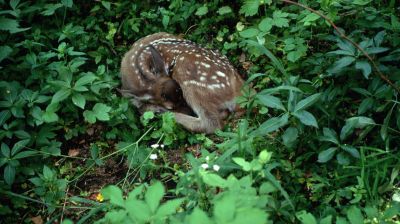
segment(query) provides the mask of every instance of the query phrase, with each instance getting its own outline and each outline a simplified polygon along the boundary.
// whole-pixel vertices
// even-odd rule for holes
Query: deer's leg
[[[174,113],[176,121],[176,122],[180,124],[186,128],[187,129],[194,132],[203,132],[209,134],[213,133],[216,129],[221,128],[221,126],[219,120],[210,118],[211,117],[203,116],[195,117],[180,113],[176,112]]]

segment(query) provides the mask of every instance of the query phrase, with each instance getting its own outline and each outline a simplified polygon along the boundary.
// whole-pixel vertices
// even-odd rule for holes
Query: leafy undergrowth
[[[1,0],[0,29],[0,109],[0,223],[289,223],[398,223],[400,211],[399,173],[400,169],[400,110],[398,97],[400,90],[400,14],[398,1],[343,0],[301,1],[302,5],[286,0],[209,1],[204,3],[192,0],[124,1],[33,1]],[[155,114],[148,112],[141,115],[118,93],[120,60],[131,44],[141,37],[160,31],[175,33],[209,48],[218,49],[226,55],[247,81],[238,102],[247,112],[240,119],[231,117],[225,128],[211,135],[189,133],[176,124],[171,113]]]

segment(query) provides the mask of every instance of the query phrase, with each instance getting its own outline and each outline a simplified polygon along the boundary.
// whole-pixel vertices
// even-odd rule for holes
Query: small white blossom
[[[164,148],[165,147],[164,144],[159,145],[162,147],[160,148]]]
[[[151,148],[155,149],[159,147],[159,144],[153,144],[152,143]]]
[[[204,169],[208,169],[209,167],[209,165],[205,163],[200,166]]]
[[[150,154],[150,157],[148,157],[152,160],[156,160],[158,158],[157,154]]]
[[[218,172],[220,168],[220,166],[218,165],[213,165],[213,169]]]
[[[210,156],[206,156],[205,159],[207,162],[208,162],[210,158],[208,157]]]

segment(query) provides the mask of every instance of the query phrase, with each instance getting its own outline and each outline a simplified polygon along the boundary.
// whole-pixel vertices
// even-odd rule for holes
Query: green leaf
[[[11,151],[8,145],[4,143],[1,143],[1,152],[3,156],[7,158],[11,158]]]
[[[19,24],[17,20],[5,18],[6,17],[0,17],[0,30],[7,31],[9,31],[11,33],[15,33],[24,31],[29,29],[31,28],[19,28]]]
[[[93,112],[97,119],[103,121],[108,121],[110,119],[109,114],[109,112],[111,109],[112,108],[104,104],[100,103],[96,103],[96,104],[93,108]]]
[[[244,30],[239,33],[241,37],[245,38],[249,38],[257,36],[259,32],[258,29],[253,28],[249,28],[245,30]]]
[[[259,29],[264,32],[269,32],[271,30],[273,22],[272,23],[272,19],[267,17],[268,18],[264,18],[263,21],[262,19],[258,26]]]
[[[4,110],[0,112],[0,126],[2,126],[11,116],[11,112],[8,110]]]
[[[52,99],[51,103],[57,103],[62,101],[66,99],[71,93],[71,89],[69,89],[63,88],[65,89],[61,89],[54,94]]]
[[[319,224],[331,224],[332,222],[332,215],[329,215],[323,218],[319,221]]]
[[[196,12],[195,15],[200,16],[206,15],[208,12],[208,7],[206,5],[202,5],[204,6],[199,7]]]
[[[294,109],[294,112],[301,110],[305,110],[306,109],[318,101],[321,95],[321,93],[316,93],[304,99],[297,103]]]
[[[348,154],[344,153],[345,152],[341,152],[337,154],[336,157],[337,160],[340,165],[348,165],[350,164],[350,160]]]
[[[332,159],[335,154],[336,150],[337,152],[337,147],[332,147],[330,148],[329,148],[323,151],[318,154],[318,162],[322,163],[326,163],[328,161]]]
[[[285,111],[285,108],[282,103],[280,99],[276,97],[271,95],[259,94],[258,93],[257,97],[261,104],[268,107],[278,109]]]
[[[55,112],[49,111],[46,110],[42,115],[42,118],[44,122],[49,123],[58,121],[59,117],[58,116]]]
[[[212,173],[204,173],[203,177],[202,175],[203,182],[212,187],[218,187],[225,188],[227,184],[227,181],[219,176],[219,175]]]
[[[92,124],[96,122],[96,118],[95,113],[91,111],[85,110],[83,113],[83,115],[86,121]]]
[[[286,129],[282,136],[282,139],[285,146],[290,148],[291,147],[293,146],[298,137],[298,132],[297,128],[293,127],[290,127]]]
[[[288,17],[289,14],[281,11],[279,10],[275,10],[273,13],[273,20],[272,18],[273,25],[274,25],[281,28],[284,27],[289,27],[289,20],[285,18]]]
[[[172,199],[174,200],[170,200],[160,206],[157,211],[156,216],[157,217],[160,219],[161,218],[163,218],[173,214],[176,213],[177,209],[184,200],[185,199]]]
[[[61,3],[65,6],[69,8],[71,8],[73,4],[73,0],[61,0]]]
[[[16,171],[15,167],[14,167],[9,164],[5,167],[4,172],[4,178],[5,182],[9,185],[12,185],[13,184],[15,179]]]
[[[320,17],[320,16],[314,13],[309,13],[306,17],[301,20],[300,22],[303,22],[304,26],[309,26],[313,24],[312,22],[313,22],[319,19]]]
[[[307,212],[304,210],[301,211],[296,214],[296,217],[300,220],[302,224],[317,224],[317,222],[315,218],[312,214]]]
[[[239,12],[247,17],[248,16],[252,16],[256,14],[257,14],[260,4],[260,0],[245,0],[245,2],[241,7]]]
[[[359,5],[364,6],[370,3],[372,0],[353,0],[352,3],[356,5]]]
[[[7,46],[0,46],[0,62],[7,58],[8,58],[8,57],[12,52],[13,51],[12,48],[6,45]]]
[[[231,159],[233,160],[233,161],[240,166],[241,166],[242,169],[247,172],[251,170],[251,164],[248,162],[244,160],[246,159],[239,157],[235,157]]]
[[[391,117],[394,107],[392,107],[388,113],[385,118],[382,126],[380,132],[380,136],[381,134],[382,140],[386,141],[384,140],[386,140],[388,136],[388,132],[387,132],[389,125],[389,124]]]
[[[217,11],[219,15],[222,15],[227,14],[232,12],[232,10],[230,6],[224,6],[218,9],[220,10]]]
[[[98,78],[94,75],[95,74],[89,73],[82,76],[82,77],[77,80],[74,86],[74,87],[86,85],[91,83]]]
[[[204,211],[197,207],[196,207],[190,215],[186,217],[185,221],[186,221],[185,223],[195,224],[199,224],[212,223],[210,219]]]
[[[366,61],[357,61],[355,65],[356,69],[357,69],[362,71],[363,75],[367,80],[369,76],[370,75],[372,70],[370,64]]]
[[[157,181],[147,189],[147,191],[145,195],[145,200],[150,209],[151,212],[154,213],[156,212],[158,205],[159,207],[160,202],[163,197],[165,193],[165,190],[161,182]]]
[[[215,218],[217,223],[231,223],[228,221],[230,221],[234,218],[235,214],[235,195],[230,194],[226,194],[222,197],[218,198],[219,200],[216,201],[214,207],[214,212]]]
[[[135,223],[149,223],[149,221],[152,215],[153,215],[151,212],[149,207],[145,202],[136,200],[130,200],[132,201],[127,201],[125,207],[128,212],[130,217],[134,220],[138,220],[139,221]]]
[[[343,127],[340,134],[340,138],[341,140],[345,140],[354,130],[356,128],[360,128],[360,129],[370,125],[375,125],[375,121],[370,118],[366,117],[359,116],[361,117],[353,117],[346,120],[346,124]]]
[[[364,218],[362,214],[360,209],[355,206],[351,206],[347,211],[346,215],[351,224],[363,224],[364,222]]]
[[[356,60],[355,57],[349,56],[345,56],[337,61],[333,64],[332,68],[329,69],[329,72],[332,73],[337,73],[342,71],[342,69],[348,66],[354,62]]]
[[[347,145],[341,145],[340,147],[343,149],[355,158],[360,158],[360,155],[358,151],[355,147]]]
[[[72,102],[77,106],[83,109],[84,109],[86,103],[86,99],[85,98],[82,94],[76,93],[77,94],[73,94],[72,97]]]
[[[290,114],[286,113],[280,117],[274,117],[269,119],[259,126],[260,127],[256,130],[257,132],[258,133],[263,135],[271,132],[275,131],[281,127],[285,126],[288,122],[289,115]]]
[[[49,16],[54,14],[56,10],[64,6],[62,5],[64,4],[58,3],[56,4],[47,4],[43,7],[47,10],[42,11],[41,14],[45,16]]]
[[[320,141],[324,141],[331,142],[335,144],[339,144],[339,142],[337,134],[334,130],[333,130],[325,127],[324,126],[323,131],[324,136],[320,136],[319,139]]]
[[[14,156],[13,155],[13,159],[18,159],[16,160],[29,157],[39,154],[35,151],[33,151],[27,150],[29,151],[24,151],[20,152]]]
[[[105,9],[106,8],[109,12],[110,11],[111,3],[107,1],[101,1],[101,3]]]
[[[109,199],[111,204],[113,204],[119,206],[124,207],[125,203],[123,199],[122,192],[122,190],[118,187],[114,185],[111,185],[101,190],[101,194],[103,195],[104,199]]]
[[[300,111],[296,111],[292,114],[296,117],[304,124],[308,126],[312,126],[318,128],[318,124],[315,117],[309,112],[304,110],[298,110]]]

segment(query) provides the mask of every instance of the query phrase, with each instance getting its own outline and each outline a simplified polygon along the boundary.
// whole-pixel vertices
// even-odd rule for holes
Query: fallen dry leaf
[[[32,217],[31,220],[34,224],[43,224],[43,220],[41,216],[35,216],[37,217]]]
[[[68,156],[75,157],[79,155],[80,151],[79,149],[69,149],[68,154]]]

